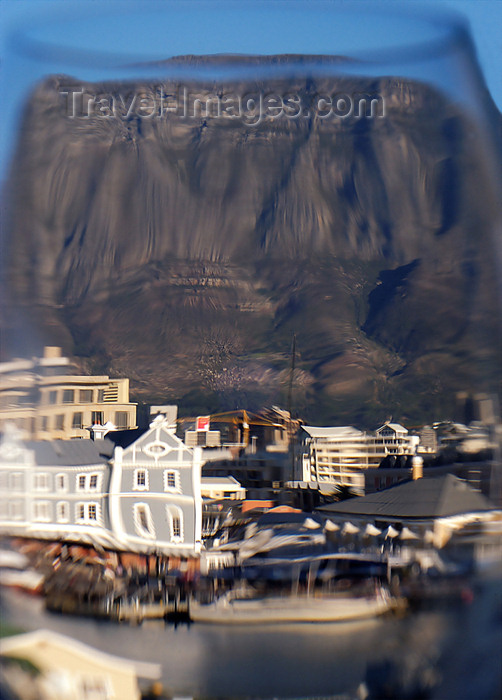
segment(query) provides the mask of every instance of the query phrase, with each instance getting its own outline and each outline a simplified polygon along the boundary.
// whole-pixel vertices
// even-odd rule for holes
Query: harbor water
[[[385,678],[386,695],[369,695],[403,700],[407,697],[427,697],[433,700],[498,700],[502,690],[502,590],[500,572],[476,579],[461,595],[438,601],[400,617],[392,616],[363,622],[237,626],[202,624],[167,624],[162,621],[146,621],[140,626],[46,612],[42,599],[10,590],[1,591],[1,613],[3,622],[25,630],[47,628],[69,636],[110,654],[161,664],[164,691],[174,697],[213,698],[300,698],[327,697],[347,700],[360,697],[365,682],[370,688]]]

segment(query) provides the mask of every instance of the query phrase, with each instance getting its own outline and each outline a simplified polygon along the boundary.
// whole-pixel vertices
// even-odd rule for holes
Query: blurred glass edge
[[[473,112],[487,130],[483,106],[487,91],[467,22],[461,14],[428,4],[356,2],[270,0],[242,1],[232,0],[154,1],[139,6],[136,0],[112,1],[103,6],[93,3],[68,3],[56,10],[14,23],[7,38],[4,80],[9,100],[4,115],[6,150],[11,152],[16,121],[33,86],[45,76],[65,74],[83,81],[170,79],[234,80],[283,78],[316,75],[320,76],[363,75],[370,77],[398,77],[430,83]],[[350,60],[322,63],[291,58],[288,62],[246,65],[232,57],[210,65],[165,63],[168,59],[186,54],[198,56],[223,54],[232,56],[285,54],[342,57]],[[5,166],[9,157],[0,151],[0,158]]]
[[[209,0],[152,2],[140,7],[126,0],[118,5],[113,2],[101,8],[95,4],[85,6],[85,13],[79,5],[16,29],[11,34],[9,48],[30,57],[45,61],[55,59],[83,67],[99,65],[103,70],[120,68],[129,63],[163,60],[186,53],[198,55],[218,54],[267,55],[287,54],[340,55],[381,65],[389,62],[415,60],[430,52],[434,55],[451,49],[457,42],[465,39],[468,24],[461,15],[413,3],[403,5],[370,3],[363,0],[350,5],[319,0],[307,3],[296,0],[214,1]]]

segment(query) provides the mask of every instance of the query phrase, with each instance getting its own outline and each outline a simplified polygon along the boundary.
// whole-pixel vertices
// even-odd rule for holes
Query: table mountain
[[[179,402],[183,411],[193,413],[287,401],[292,335],[296,334],[297,357],[293,388],[294,410],[311,422],[375,423],[389,415],[409,423],[451,417],[457,391],[489,391],[500,378],[500,308],[497,297],[497,264],[492,254],[497,195],[476,128],[465,112],[427,85],[391,78],[274,78],[267,82],[187,83],[191,95],[294,94],[308,107],[321,95],[366,93],[383,97],[386,115],[323,118],[313,109],[303,109],[301,117],[263,118],[259,123],[202,113],[192,119],[175,112],[149,117],[127,108],[134,96],[180,95],[175,83],[88,84],[65,76],[52,76],[38,86],[29,100],[7,191],[5,290],[10,300],[4,315],[5,354],[36,352],[42,343],[61,344],[89,370],[130,377],[134,399],[147,402]],[[63,92],[83,88],[85,95],[125,95],[120,113],[110,116],[80,107],[72,119]],[[491,106],[491,119],[499,125],[499,114]]]

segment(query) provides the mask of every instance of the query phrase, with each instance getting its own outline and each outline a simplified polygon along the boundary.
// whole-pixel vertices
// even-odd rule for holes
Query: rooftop
[[[437,477],[423,478],[398,484],[382,491],[362,497],[357,497],[318,508],[319,512],[336,515],[373,516],[404,518],[438,518],[470,513],[494,510],[496,508],[487,499],[464,481],[450,474]]]
[[[201,480],[202,485],[208,485],[206,486],[215,485],[213,486],[219,485],[236,486],[241,487],[240,483],[232,476],[219,477],[203,476],[202,475]]]
[[[314,438],[326,438],[330,437],[341,438],[356,438],[364,436],[363,432],[355,428],[348,426],[325,427],[307,426],[302,426],[303,430],[309,435]]]
[[[399,424],[395,423],[388,422],[383,425],[375,431],[378,433],[382,432],[384,430],[389,428],[398,433],[408,433],[408,430],[403,426]]]
[[[107,456],[103,452],[101,445],[86,439],[73,439],[69,440],[59,440],[49,441],[45,440],[35,441],[25,441],[26,448],[35,452],[35,464],[39,466],[70,466],[93,465],[107,462]]]

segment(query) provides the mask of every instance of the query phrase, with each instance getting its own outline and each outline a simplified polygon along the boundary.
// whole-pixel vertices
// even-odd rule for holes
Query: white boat
[[[260,597],[252,595],[248,596],[236,590],[231,590],[207,604],[192,600],[190,604],[190,616],[193,621],[229,624],[257,624],[287,622],[324,622],[360,620],[375,617],[388,611],[393,607],[394,601],[384,588],[380,588],[371,596],[354,596],[349,594],[317,595],[309,594],[287,595],[267,595]]]
[[[44,579],[42,574],[31,569],[25,570],[2,568],[0,571],[0,586],[6,586],[21,589],[33,593],[41,593]]]
[[[30,592],[37,593],[41,592],[44,580],[44,576],[40,573],[30,568],[28,558],[22,554],[13,550],[4,549],[0,549],[0,586],[5,586],[19,588]]]

